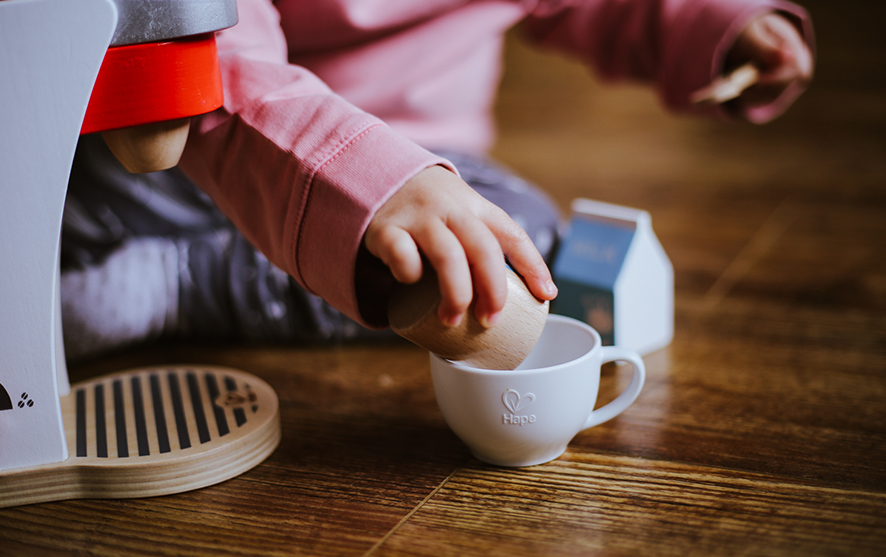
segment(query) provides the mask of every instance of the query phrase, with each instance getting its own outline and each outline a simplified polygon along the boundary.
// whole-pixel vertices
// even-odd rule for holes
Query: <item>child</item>
[[[363,336],[386,325],[385,301],[393,280],[414,283],[430,264],[440,276],[442,299],[438,316],[446,323],[457,324],[471,303],[480,322],[494,327],[505,299],[505,257],[539,298],[551,299],[557,294],[544,259],[552,254],[559,224],[556,208],[541,192],[482,157],[494,137],[490,111],[500,72],[499,61],[504,31],[521,22],[530,41],[580,57],[606,79],[636,79],[654,84],[668,109],[766,122],[786,110],[812,77],[812,31],[804,10],[782,0],[404,0],[384,3],[354,0],[240,0],[240,24],[217,35],[226,98],[223,108],[193,120],[188,144],[178,169],[136,177],[121,170],[98,138],[83,138],[79,147],[64,217],[62,296],[66,349],[73,358],[163,334],[289,341]],[[734,101],[720,107],[693,107],[689,95],[726,71],[750,61],[761,71],[760,82]]]

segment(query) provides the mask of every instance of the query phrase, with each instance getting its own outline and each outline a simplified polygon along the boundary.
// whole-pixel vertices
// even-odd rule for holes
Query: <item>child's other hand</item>
[[[753,63],[759,72],[758,83],[747,89],[733,104],[740,114],[749,108],[774,102],[788,87],[795,83],[804,84],[811,80],[813,72],[813,55],[797,28],[785,18],[774,13],[768,13],[758,17],[745,27],[727,56],[726,63],[727,70],[733,69],[749,62]]]
[[[516,272],[523,276],[531,292],[540,299],[552,300],[557,292],[546,264],[527,235],[505,212],[482,197],[456,175],[438,165],[424,170],[409,181],[381,207],[371,221],[364,238],[367,249],[387,265],[396,279],[403,283],[415,283],[422,275],[422,254],[438,273],[442,298],[439,308],[439,317],[444,324],[456,326],[476,296],[475,313],[478,321],[488,327],[495,324],[505,303],[507,292],[504,259],[505,255]]]

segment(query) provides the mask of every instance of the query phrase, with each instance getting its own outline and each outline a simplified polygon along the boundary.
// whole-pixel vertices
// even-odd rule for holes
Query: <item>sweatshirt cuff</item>
[[[411,178],[429,166],[442,165],[454,171],[450,162],[429,152],[382,124],[375,124],[353,138],[320,166],[315,173],[305,201],[304,217],[298,229],[292,232],[293,243],[291,253],[303,285],[311,292],[321,297],[334,307],[361,324],[373,327],[383,327],[386,321],[374,316],[364,316],[360,311],[357,296],[355,271],[358,252],[366,229],[378,209]]]

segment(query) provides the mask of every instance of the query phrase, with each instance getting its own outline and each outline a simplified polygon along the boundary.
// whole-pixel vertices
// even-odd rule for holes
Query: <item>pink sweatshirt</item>
[[[226,101],[221,109],[195,119],[181,166],[269,259],[314,293],[353,318],[371,326],[385,326],[384,316],[358,309],[355,281],[357,253],[366,227],[378,208],[409,179],[428,166],[448,163],[425,149],[482,152],[493,140],[491,109],[499,79],[503,33],[522,21],[530,39],[580,58],[606,79],[637,79],[655,85],[665,105],[673,111],[691,111],[688,95],[719,75],[725,55],[746,22],[763,12],[777,9],[792,16],[811,43],[809,18],[801,8],[780,0],[331,0],[239,0],[240,24],[217,35]],[[783,98],[749,116],[763,122],[776,116],[800,91],[788,91]]]

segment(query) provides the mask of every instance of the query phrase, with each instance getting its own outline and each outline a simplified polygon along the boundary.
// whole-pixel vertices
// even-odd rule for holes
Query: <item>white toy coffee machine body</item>
[[[236,0],[0,0],[0,507],[4,502],[4,476],[68,461],[72,433],[63,420],[61,398],[70,392],[62,343],[58,274],[61,224],[67,186],[76,145],[81,132],[154,124],[159,119],[179,119],[210,111],[221,104],[221,84],[213,32],[237,23]],[[188,48],[202,40],[215,66],[218,99],[208,104],[201,99],[202,112],[161,114],[165,108],[145,107],[152,114],[139,114],[141,106],[119,110],[104,106],[115,97],[113,69],[114,58],[137,51],[150,69],[153,52],[161,52],[159,67],[179,50],[181,40],[188,41]],[[122,103],[132,102],[132,95],[118,95]]]

